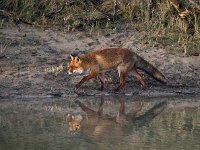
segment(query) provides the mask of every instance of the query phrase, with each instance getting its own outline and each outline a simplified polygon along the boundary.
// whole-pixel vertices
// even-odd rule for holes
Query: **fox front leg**
[[[99,74],[95,72],[93,72],[88,75],[82,78],[82,80],[75,86],[75,90],[77,90],[84,82],[88,81],[93,78],[97,76]]]

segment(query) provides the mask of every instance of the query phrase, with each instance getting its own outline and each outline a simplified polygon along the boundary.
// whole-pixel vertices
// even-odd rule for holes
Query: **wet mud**
[[[105,36],[101,35],[89,37],[80,32],[69,33],[62,31],[56,31],[49,29],[34,28],[29,26],[25,26],[19,30],[14,27],[10,28],[0,29],[0,98],[39,97],[64,97],[100,95],[117,95],[112,91],[119,83],[117,72],[112,70],[105,73],[106,81],[106,86],[104,91],[99,91],[100,84],[98,80],[94,79],[80,87],[78,91],[74,92],[74,86],[80,81],[83,76],[78,76],[68,75],[66,72],[66,68],[70,53],[74,52],[83,53],[81,54],[94,50],[111,47],[118,47],[129,48],[158,68],[166,77],[168,80],[168,85],[162,85],[150,77],[146,74],[142,72],[146,82],[146,87],[142,89],[136,79],[130,74],[126,79],[126,83],[125,87],[121,92],[116,94],[123,95],[164,96],[185,94],[190,95],[199,95],[200,87],[200,56],[196,56],[186,57],[183,53],[179,53],[158,47],[152,47],[143,41],[143,34],[135,31],[129,31],[112,34]]]

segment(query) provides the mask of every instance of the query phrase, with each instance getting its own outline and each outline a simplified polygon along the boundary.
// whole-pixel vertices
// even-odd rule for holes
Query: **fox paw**
[[[78,84],[75,85],[74,89],[77,89],[82,85],[78,83]]]
[[[99,91],[103,91],[104,89],[104,87],[100,86],[102,87],[98,88]]]

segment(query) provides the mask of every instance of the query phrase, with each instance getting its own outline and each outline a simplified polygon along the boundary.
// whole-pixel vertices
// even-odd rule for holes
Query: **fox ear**
[[[72,59],[73,61],[74,57],[71,53],[70,55],[71,61]]]
[[[74,119],[74,116],[70,114],[68,114],[66,118],[67,121],[70,122]]]
[[[80,57],[76,54],[70,54],[71,61],[72,60],[76,59],[79,63],[80,60]]]

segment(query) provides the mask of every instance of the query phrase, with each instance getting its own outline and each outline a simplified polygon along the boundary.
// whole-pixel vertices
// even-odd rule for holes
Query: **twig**
[[[113,16],[113,22],[115,20],[117,13],[118,5],[118,1],[116,0],[114,1],[114,5]]]
[[[5,57],[5,54],[4,53],[6,49],[7,45],[1,45],[0,52],[0,59]]]
[[[45,17],[50,18],[54,15],[59,13],[64,10],[64,9],[66,5],[65,1],[63,5],[58,11],[54,12],[53,12],[49,14],[45,15]]]

